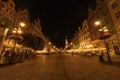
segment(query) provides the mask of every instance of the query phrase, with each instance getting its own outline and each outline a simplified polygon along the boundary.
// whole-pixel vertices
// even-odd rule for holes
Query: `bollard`
[[[102,62],[104,62],[103,55],[100,55],[99,57],[99,61]]]

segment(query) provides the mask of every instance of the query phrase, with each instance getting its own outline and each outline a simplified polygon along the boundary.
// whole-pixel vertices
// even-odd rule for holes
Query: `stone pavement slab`
[[[114,63],[110,64],[109,64],[106,62],[103,63],[99,62],[98,56],[94,57],[85,57],[78,55],[58,55],[53,54],[55,55],[40,55],[35,59],[28,60],[22,63],[12,65],[1,67],[0,68],[0,80],[119,80],[120,78],[120,69],[119,62]],[[114,60],[117,61],[117,60],[118,59]]]

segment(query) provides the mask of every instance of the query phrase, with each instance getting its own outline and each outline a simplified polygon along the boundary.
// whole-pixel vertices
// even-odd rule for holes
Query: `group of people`
[[[7,49],[3,48],[2,52],[1,50],[0,59],[0,63],[6,64],[10,63],[9,64],[16,63],[20,62],[19,63],[23,62],[23,61],[25,58],[34,57],[36,56],[35,52],[34,52],[30,50],[21,50],[19,49],[14,51],[11,49]]]

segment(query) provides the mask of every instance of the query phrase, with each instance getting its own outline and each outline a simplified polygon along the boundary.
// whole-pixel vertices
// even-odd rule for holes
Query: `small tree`
[[[0,16],[0,27],[7,28],[11,28],[12,27],[12,23],[8,18],[4,17],[1,15]]]
[[[9,28],[9,30],[7,34],[6,35],[6,40],[10,34],[12,27],[12,23],[8,18],[4,17],[1,15],[0,16],[0,27],[5,28],[3,29],[8,28]]]
[[[38,36],[34,36],[31,34],[23,34],[22,37],[23,37],[23,41],[18,41],[18,43],[24,45],[22,46],[26,46],[32,48],[36,50],[38,49],[42,50],[44,47],[44,41],[40,38],[36,37]]]

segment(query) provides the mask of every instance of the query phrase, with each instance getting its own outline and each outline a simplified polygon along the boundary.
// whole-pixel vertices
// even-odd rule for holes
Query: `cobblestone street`
[[[96,57],[85,57],[78,55],[62,55],[54,54],[52,55],[38,55],[36,59],[32,59],[26,60],[22,63],[14,64],[15,65],[1,66],[0,69],[0,80],[120,80],[120,66],[118,62],[113,62],[113,64],[109,64],[106,62],[103,63],[99,62],[98,56]],[[115,60],[116,59],[112,60],[115,61]],[[120,60],[116,60],[119,61],[120,61]]]

